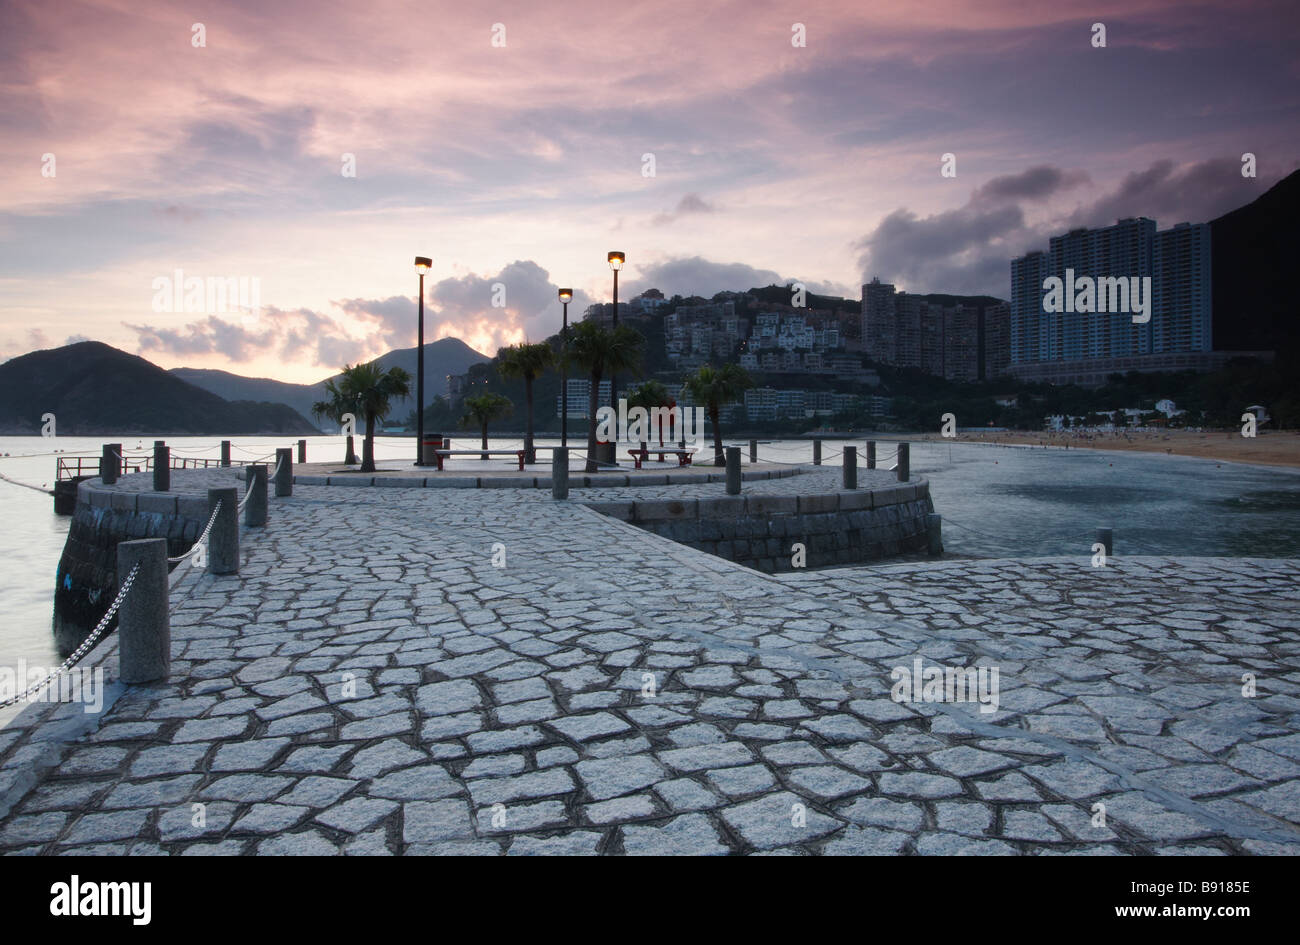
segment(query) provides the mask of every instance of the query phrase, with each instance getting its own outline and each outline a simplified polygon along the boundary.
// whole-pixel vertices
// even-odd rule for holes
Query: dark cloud
[[[1074,213],[1067,222],[1070,227],[1110,225],[1123,218],[1145,216],[1156,220],[1162,230],[1180,222],[1207,222],[1260,196],[1271,186],[1274,178],[1247,179],[1242,177],[1240,159],[1218,158],[1179,167],[1171,160],[1158,161],[1146,169],[1128,174],[1113,192]]]
[[[679,218],[686,215],[711,213],[716,212],[716,207],[705,200],[695,193],[687,193],[679,201],[674,211],[666,213],[657,214],[651,221],[653,226],[660,226],[670,224]]]
[[[863,251],[860,260],[864,282],[875,276],[915,292],[986,293],[1006,296],[1010,258],[1031,233],[1026,229],[1023,213],[1018,205],[984,206],[982,201],[973,200],[964,207],[923,218],[906,209],[895,210],[858,244]]]
[[[165,219],[188,223],[200,218],[203,214],[197,208],[177,205],[169,205],[158,210],[157,213]]]
[[[1085,172],[1066,170],[1048,165],[1039,165],[1018,174],[1006,175],[991,180],[975,191],[975,197],[988,200],[1041,200],[1072,187],[1088,182],[1089,178]]]
[[[1240,177],[1240,163],[1231,159],[1213,159],[1180,168],[1166,159],[1127,176],[1115,190],[1068,213],[1031,224],[1026,222],[1025,207],[1058,195],[1089,181],[1082,172],[1041,165],[1018,174],[995,178],[974,191],[965,206],[922,218],[904,207],[894,211],[858,243],[863,282],[875,276],[915,292],[974,293],[1006,297],[1009,291],[1009,260],[1033,249],[1046,249],[1050,238],[1076,227],[1112,225],[1118,218],[1151,216],[1163,230],[1179,222],[1206,222],[1257,197],[1269,184]]]

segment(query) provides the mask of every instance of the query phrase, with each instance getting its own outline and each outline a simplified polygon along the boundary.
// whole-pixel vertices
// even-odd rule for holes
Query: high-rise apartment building
[[[979,372],[981,379],[993,379],[1005,373],[1011,361],[1011,343],[1010,339],[1011,319],[1011,306],[1006,301],[984,308],[980,352],[981,362]]]
[[[862,286],[862,340],[864,350],[871,359],[888,364],[896,364],[896,332],[895,287],[891,284],[881,283],[878,278],[873,278],[871,282]]]
[[[1049,256],[1041,251],[1035,251],[1011,261],[1011,276],[1010,361],[1015,362],[1051,360],[1059,357],[1058,324],[1054,317],[1042,312],[1043,282],[1052,273]]]
[[[875,280],[863,285],[862,318],[865,352],[873,360],[896,367],[918,369],[932,375],[960,381],[973,381],[993,376],[987,373],[988,326],[992,325],[995,348],[993,361],[1000,372],[1009,358],[1007,351],[1010,308],[1006,303],[946,305],[932,298],[895,291],[894,285]]]
[[[1153,255],[1153,296],[1151,335],[1151,353],[1165,353],[1213,350],[1212,324],[1211,231],[1208,224],[1180,223],[1171,229],[1157,233]]]
[[[567,404],[569,418],[588,419],[588,414],[591,383],[589,378],[568,378],[567,383]],[[610,401],[611,383],[607,380],[601,380],[598,390],[598,407],[608,405]],[[558,419],[563,416],[562,397],[556,394],[555,401],[555,415]]]
[[[951,381],[967,382],[980,380],[980,309],[972,305],[961,305],[942,308],[942,360],[941,373],[944,378]]]
[[[1154,220],[1142,217],[1121,220],[1109,227],[1077,229],[1051,239],[1048,252],[1034,251],[1011,261],[1010,361],[1017,376],[1036,379],[1035,369],[1026,365],[1081,361],[1100,366],[1113,359],[1130,367],[1146,356],[1211,351],[1211,301],[1210,230],[1208,224],[1181,224],[1160,233]],[[1061,279],[1064,310],[1046,311],[1047,278]],[[1075,304],[1079,292],[1090,293],[1083,304]],[[1124,283],[1115,292],[1114,279]]]

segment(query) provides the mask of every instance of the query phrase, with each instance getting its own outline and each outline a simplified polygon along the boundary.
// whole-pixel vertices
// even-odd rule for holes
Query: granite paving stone
[[[293,496],[274,499],[270,524],[245,536],[239,576],[186,575],[171,601],[173,673],[165,682],[127,688],[71,735],[56,727],[60,707],[35,703],[0,715],[0,853],[356,855],[416,854],[561,855],[704,855],[725,854],[904,855],[1300,853],[1300,562],[1287,559],[1118,556],[1096,569],[1084,558],[924,559],[763,574],[586,507],[586,502],[686,504],[722,496],[720,481],[589,487],[580,478],[562,503],[540,488],[409,488],[296,484]],[[897,669],[925,666],[999,669],[996,709],[975,699],[894,699]],[[746,480],[741,494],[770,504],[840,492],[836,468],[785,468],[781,478]],[[238,481],[238,469],[175,470],[176,494]],[[783,520],[757,518],[754,542],[787,541]],[[87,655],[86,662],[116,672],[115,635]],[[864,489],[894,487],[888,470],[858,470]],[[122,491],[149,491],[148,475],[121,478]],[[491,544],[507,546],[507,566],[493,567]],[[1261,680],[1256,697],[1241,692],[1244,672]]]

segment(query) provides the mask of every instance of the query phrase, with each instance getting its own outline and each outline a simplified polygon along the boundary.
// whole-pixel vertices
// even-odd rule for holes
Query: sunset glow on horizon
[[[626,250],[620,297],[651,287],[688,296],[799,279],[813,291],[853,297],[873,274],[913,291],[1008,295],[1008,262],[1061,230],[1143,213],[1165,226],[1206,220],[1251,201],[1300,164],[1296,9],[1288,3],[1247,3],[1219,11],[1163,0],[1078,4],[966,3],[668,2],[613,7],[586,2],[468,10],[464,4],[388,2],[321,7],[220,1],[203,7],[100,0],[74,3],[17,2],[0,7],[0,359],[91,337],[168,366],[206,367],[297,382],[314,381],[349,363],[415,344],[416,255],[427,255],[426,338],[457,337],[490,356],[501,344],[542,339],[560,328],[557,286],[573,286],[572,316],[611,295],[610,246]],[[154,281],[180,271],[197,279],[258,280],[259,315],[156,305]],[[1242,153],[1258,155],[1258,178],[1240,175]],[[942,155],[955,155],[956,177],[940,176]],[[1091,42],[1096,22],[1107,27],[1103,49]]]

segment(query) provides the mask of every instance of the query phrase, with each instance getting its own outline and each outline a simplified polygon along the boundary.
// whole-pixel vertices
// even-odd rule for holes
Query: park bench
[[[522,448],[515,449],[475,449],[453,450],[442,449],[434,450],[435,461],[438,471],[444,471],[444,457],[458,455],[475,455],[482,456],[503,455],[516,457],[518,464],[519,471],[524,471],[525,467],[526,450]],[[535,446],[533,452],[538,453],[547,450],[553,450],[555,447]]]
[[[650,447],[642,449],[638,448],[629,450],[629,454],[634,460],[636,469],[641,469],[643,461],[647,461],[650,453],[657,453],[659,462],[663,463],[665,454],[677,455],[679,466],[691,465],[695,449],[662,447]]]
[[[444,471],[444,459],[449,456],[460,455],[472,455],[485,456],[500,455],[513,456],[517,458],[519,471],[523,471],[526,451],[521,449],[491,449],[485,450],[481,449],[461,450],[435,450],[433,453],[438,471]]]

